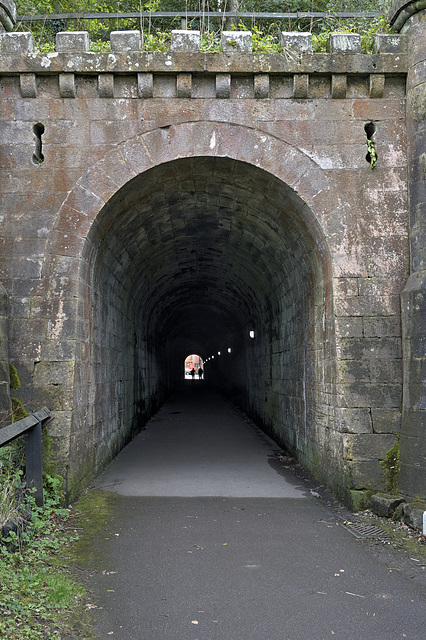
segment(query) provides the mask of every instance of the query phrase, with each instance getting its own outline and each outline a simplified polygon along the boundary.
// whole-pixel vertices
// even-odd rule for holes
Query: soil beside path
[[[88,493],[93,497],[110,496],[107,524],[90,540],[90,552],[86,557],[84,569],[91,569],[87,584],[93,593],[91,605],[96,617],[95,634],[101,640],[322,640],[330,638],[345,640],[410,638],[424,640],[426,623],[425,587],[418,578],[390,565],[387,557],[374,553],[342,525],[347,512],[326,500],[322,502],[303,473],[296,474],[280,455],[279,448],[226,402],[201,383],[169,400],[137,437],[98,478]]]

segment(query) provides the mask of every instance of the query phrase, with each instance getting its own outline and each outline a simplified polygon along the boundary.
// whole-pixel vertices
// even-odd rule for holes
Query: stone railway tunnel
[[[21,400],[32,405],[47,404],[57,414],[52,426],[53,451],[71,496],[79,493],[144,424],[179,383],[187,354],[215,355],[206,368],[209,381],[230,396],[271,435],[335,493],[354,503],[360,490],[384,485],[379,463],[401,430],[402,463],[401,490],[409,496],[426,494],[422,391],[422,356],[424,181],[420,172],[425,121],[405,110],[405,99],[417,106],[423,87],[425,21],[406,19],[407,34],[378,37],[378,54],[360,55],[357,37],[333,38],[330,54],[314,55],[309,50],[309,34],[286,35],[297,56],[255,55],[244,51],[220,54],[199,54],[194,32],[176,32],[170,54],[148,54],[137,51],[137,33],[111,33],[112,54],[88,53],[86,33],[58,34],[56,54],[33,54],[30,34],[0,34],[2,265],[1,359],[16,364],[22,381]],[[367,138],[375,140],[379,163],[372,171],[367,157]],[[238,50],[247,46],[247,34],[232,34]],[[402,4],[395,12],[399,16],[408,9]]]

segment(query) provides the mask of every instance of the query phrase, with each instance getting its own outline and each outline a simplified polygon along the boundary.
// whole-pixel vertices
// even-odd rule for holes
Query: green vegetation
[[[70,511],[61,507],[62,491],[60,484],[53,478],[45,490],[45,507],[37,507],[32,497],[25,489],[22,479],[22,470],[16,468],[6,454],[4,446],[0,451],[0,527],[2,534],[0,541],[0,637],[15,640],[61,639],[67,631],[74,610],[78,605],[84,593],[83,587],[77,584],[55,560],[72,541],[73,537],[66,531],[65,523]],[[15,526],[11,529],[12,522]]]
[[[46,426],[43,431],[44,495],[44,508],[36,506],[32,491],[27,490],[25,480],[24,437],[19,437],[9,444],[0,448],[0,637],[13,640],[61,639],[65,634],[84,593],[84,589],[71,578],[58,560],[74,538],[65,530],[69,511],[63,508],[63,478],[54,473],[54,466],[50,458],[50,439]],[[29,415],[18,398],[11,398],[11,414],[1,417],[4,424],[17,421]],[[16,391],[21,385],[15,366],[9,365],[10,388]]]
[[[398,480],[400,468],[399,434],[398,432],[396,441],[392,448],[387,451],[385,459],[379,463],[384,470],[385,477],[387,482],[386,489],[387,493],[394,495],[398,495]]]
[[[56,14],[83,12],[92,13],[136,12],[149,13],[148,17],[87,20],[48,20],[41,22],[25,22],[18,25],[18,30],[32,31],[37,49],[42,52],[53,51],[56,32],[67,30],[84,30],[89,31],[92,51],[109,51],[109,35],[112,30],[140,30],[142,34],[142,51],[168,51],[170,43],[170,33],[172,29],[181,29],[181,18],[156,17],[155,11],[200,11],[200,4],[194,0],[147,0],[136,7],[130,0],[97,2],[92,0],[22,0],[17,2],[19,15]],[[357,33],[361,34],[361,46],[364,53],[371,52],[375,33],[391,32],[385,16],[390,0],[382,2],[380,8],[384,15],[373,18],[357,18],[343,19],[329,15],[338,12],[355,12],[378,11],[377,3],[372,0],[318,0],[314,6],[307,0],[295,0],[283,3],[276,0],[242,0],[239,4],[240,12],[325,12],[329,14],[320,18],[286,18],[278,20],[248,18],[238,19],[238,29],[249,30],[253,32],[253,51],[264,53],[280,53],[280,31],[310,31],[313,35],[313,46],[316,53],[325,52],[328,36],[330,32]],[[201,12],[199,16],[187,18],[187,29],[200,29],[202,38],[201,50],[207,52],[220,51],[220,33],[224,28],[230,29],[223,18],[208,18]],[[201,6],[204,11],[216,11],[224,5],[214,0]]]

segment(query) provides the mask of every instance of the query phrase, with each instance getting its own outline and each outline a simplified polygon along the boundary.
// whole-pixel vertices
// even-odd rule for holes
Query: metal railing
[[[372,18],[381,16],[384,13],[379,11],[361,12],[267,12],[204,11],[183,11],[130,12],[113,12],[109,13],[101,12],[82,12],[68,13],[27,15],[17,16],[17,22],[25,22],[57,20],[90,20],[121,19],[149,18],[148,19],[169,17],[185,19],[190,18],[233,18],[278,19],[284,20],[289,18],[294,19],[309,18],[337,18],[341,19],[362,18]]]
[[[27,487],[33,487],[35,491],[34,495],[37,506],[43,506],[43,486],[42,463],[42,427],[51,421],[53,417],[49,409],[45,408],[19,421],[0,429],[0,447],[6,445],[20,436],[25,434],[25,453],[26,481]]]

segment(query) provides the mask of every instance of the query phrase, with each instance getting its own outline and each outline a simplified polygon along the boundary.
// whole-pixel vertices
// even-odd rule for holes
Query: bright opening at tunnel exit
[[[184,366],[184,379],[202,379],[204,374],[204,365],[203,360],[200,355],[195,354],[191,354],[185,359]]]

